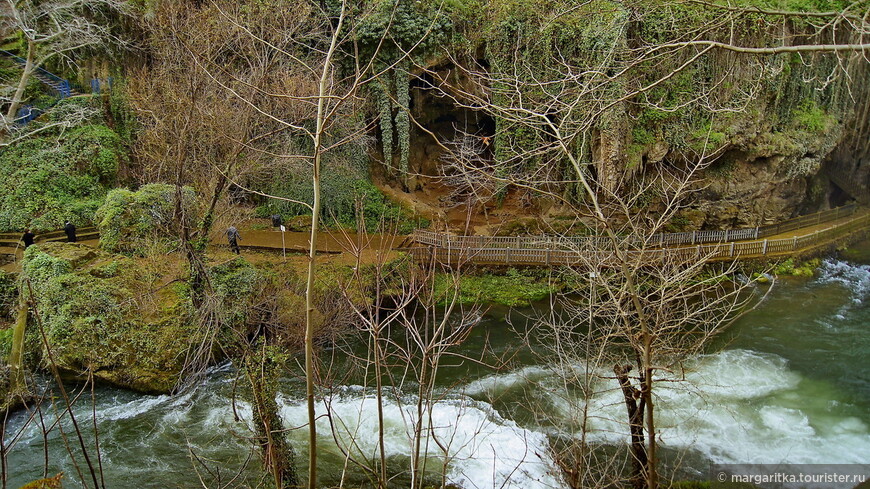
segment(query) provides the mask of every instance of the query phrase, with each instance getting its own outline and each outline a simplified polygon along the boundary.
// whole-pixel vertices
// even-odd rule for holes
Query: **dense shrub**
[[[332,172],[323,174],[322,189],[322,214],[325,224],[331,225],[336,223],[353,228],[358,226],[358,216],[363,215],[365,227],[369,231],[375,231],[383,227],[387,229],[396,229],[399,234],[406,234],[419,227],[425,227],[429,224],[427,220],[414,216],[408,211],[390,201],[383,194],[366,176],[349,172]],[[311,202],[313,198],[310,179],[295,177],[284,182],[276,183],[272,191],[273,194],[306,202]],[[257,215],[264,218],[276,212],[285,216],[310,215],[310,210],[302,205],[284,201],[273,200],[257,209]]]
[[[34,137],[20,142],[0,151],[0,229],[10,231],[20,231],[27,227],[42,231],[59,229],[67,219],[80,226],[92,223],[95,210],[100,206],[108,188],[114,185],[119,166],[126,160],[127,154],[117,134],[106,126],[96,124],[78,127],[58,136]]]
[[[165,249],[175,247],[178,241],[177,235],[172,232],[177,193],[175,186],[166,184],[148,184],[135,191],[124,189],[114,189],[106,196],[104,204],[96,211],[96,220],[100,233],[100,245],[105,251],[135,253],[144,255],[145,251],[156,244],[163,244]],[[182,191],[184,206],[188,215],[192,215],[192,210],[196,197],[192,189],[185,187]]]

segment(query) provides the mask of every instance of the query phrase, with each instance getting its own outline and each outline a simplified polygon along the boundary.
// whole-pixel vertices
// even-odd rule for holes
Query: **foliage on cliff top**
[[[29,138],[0,151],[0,230],[20,231],[27,227],[40,231],[59,229],[67,219],[79,226],[92,223],[93,213],[100,204],[107,191],[115,182],[119,166],[127,160],[127,154],[118,135],[103,124],[90,124],[70,130],[62,134]]]
[[[155,246],[165,251],[177,248],[179,240],[177,235],[173,233],[177,191],[175,186],[166,184],[146,184],[136,191],[124,189],[115,189],[108,193],[102,206],[96,211],[95,220],[100,232],[100,245],[105,251],[132,253],[144,256],[148,250],[152,250]],[[182,190],[183,207],[188,218],[192,218],[196,197],[192,189],[185,186]]]
[[[183,364],[186,352],[197,332],[188,303],[176,288],[161,285],[171,278],[146,271],[129,258],[97,251],[84,245],[71,243],[44,243],[27,248],[22,266],[22,280],[28,281],[33,290],[35,302],[52,351],[61,368],[76,373],[92,370],[95,376],[121,386],[148,392],[167,392],[173,387]],[[45,352],[34,328],[28,329],[28,349],[38,351],[43,359]]]

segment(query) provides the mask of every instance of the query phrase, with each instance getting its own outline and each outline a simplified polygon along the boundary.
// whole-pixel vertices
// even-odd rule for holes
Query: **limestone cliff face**
[[[847,125],[826,114],[818,113],[818,124],[809,128],[790,123],[784,127],[772,127],[769,120],[762,118],[751,123],[737,124],[729,128],[726,136],[713,151],[710,163],[697,187],[701,189],[689,204],[690,209],[682,213],[687,218],[686,229],[712,229],[748,227],[766,224],[841,203],[834,198],[831,184],[823,170],[823,163],[838,159],[837,150],[845,145],[851,134]]]
[[[632,183],[700,163],[706,167],[672,227],[685,230],[753,226],[843,203],[847,195],[826,177],[831,167],[850,160],[846,173],[852,181],[867,177],[861,148],[867,144],[870,91],[868,63],[858,54],[815,51],[769,55],[714,49],[700,53],[702,46],[663,52],[660,47],[683,37],[748,47],[851,43],[860,37],[848,28],[832,29],[785,16],[740,14],[726,27],[717,18],[727,12],[688,4],[675,9],[655,3],[636,7],[607,3],[607,8],[579,7],[569,15],[555,16],[544,3],[532,2],[514,9],[496,10],[458,33],[466,54],[430,59],[412,76],[410,103],[416,126],[411,132],[411,169],[415,176],[407,191],[424,190],[444,173],[444,155],[454,143],[469,134],[484,141],[477,166],[504,181],[517,177],[525,183],[508,189],[492,184],[501,197],[528,191],[531,201],[544,194],[572,195],[572,169],[566,161],[566,150],[585,168],[602,194],[631,191]],[[529,189],[542,180],[549,181],[537,194]],[[547,207],[540,203],[526,208],[531,214]],[[489,221],[496,209],[491,206],[484,213]]]

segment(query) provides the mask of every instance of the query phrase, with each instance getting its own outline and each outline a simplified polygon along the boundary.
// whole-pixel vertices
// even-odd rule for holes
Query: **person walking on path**
[[[29,246],[34,244],[35,234],[31,232],[32,231],[28,228],[29,229],[25,229],[25,231],[21,239],[23,240],[25,250]]]
[[[226,232],[229,245],[232,251],[236,254],[240,254],[240,250],[237,241],[242,239],[239,234],[235,226],[230,226]]]
[[[67,242],[77,242],[76,227],[69,221],[65,222],[64,230],[67,236]]]

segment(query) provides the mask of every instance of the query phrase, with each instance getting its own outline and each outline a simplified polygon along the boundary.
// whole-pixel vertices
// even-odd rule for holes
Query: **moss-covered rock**
[[[440,274],[435,277],[435,284],[434,297],[439,303],[447,303],[453,300],[453,288],[457,286],[459,294],[456,298],[459,304],[470,303],[493,303],[516,307],[527,306],[533,302],[542,300],[558,290],[558,285],[545,277],[537,276],[511,268],[502,274],[485,273],[477,275],[462,275],[456,284],[450,275]]]
[[[56,362],[63,371],[79,376],[92,372],[95,377],[117,385],[145,392],[167,392],[176,384],[189,346],[196,336],[196,324],[182,287],[167,285],[171,278],[144,272],[134,259],[98,251],[77,243],[46,243],[28,248],[23,264],[22,279],[29,282],[38,314]],[[45,348],[38,336],[38,322],[28,326],[29,346],[39,351],[38,357],[43,364],[48,361]]]
[[[209,271],[209,277],[213,288],[216,314],[220,322],[225,326],[223,335],[244,332],[234,338],[224,336],[222,343],[232,348],[234,342],[245,336],[250,340],[262,334],[270,335],[272,340],[284,345],[291,351],[301,345],[305,330],[305,309],[304,284],[294,272],[266,262],[255,265],[249,262],[243,257],[237,257],[233,260],[213,266]],[[316,337],[323,335],[324,327],[330,320],[329,315],[336,313],[324,307],[329,305],[342,306],[334,301],[323,300],[330,292],[319,288],[315,292],[315,309],[311,312]],[[337,289],[337,283],[333,282],[330,288],[334,293]]]
[[[816,270],[821,264],[820,259],[816,258],[800,262],[796,262],[793,258],[789,258],[778,263],[773,269],[773,273],[778,276],[812,277],[814,276]]]
[[[13,319],[15,307],[17,303],[18,291],[15,275],[4,271],[0,270],[0,325]]]

